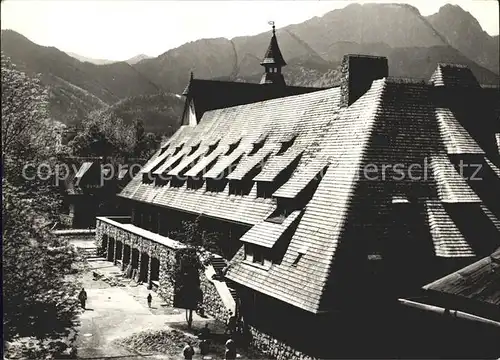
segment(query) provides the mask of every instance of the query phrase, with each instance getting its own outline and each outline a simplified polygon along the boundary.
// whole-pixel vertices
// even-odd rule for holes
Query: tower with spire
[[[286,86],[286,84],[282,72],[282,67],[286,65],[278,45],[274,21],[272,21],[268,24],[272,25],[272,37],[269,46],[261,63],[261,65],[265,68],[265,72],[261,79],[260,84],[272,84],[277,85]]]

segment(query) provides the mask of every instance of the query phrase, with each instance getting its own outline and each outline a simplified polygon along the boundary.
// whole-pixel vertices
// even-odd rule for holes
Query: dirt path
[[[78,354],[78,359],[173,359],[165,355],[157,354],[143,354],[131,351],[114,344],[115,340],[127,337],[135,333],[147,330],[160,330],[168,328],[168,324],[172,324],[185,322],[185,315],[184,310],[167,307],[155,292],[151,292],[153,298],[151,310],[147,305],[146,298],[149,292],[145,285],[137,285],[133,281],[121,280],[125,287],[111,286],[100,280],[93,280],[92,271],[97,269],[101,272],[112,276],[120,273],[119,268],[104,260],[89,261],[90,270],[84,274],[81,280],[88,296],[87,309],[80,317],[81,324],[79,328],[79,335],[77,340]],[[210,318],[204,319],[194,314],[194,322],[198,325],[214,321]]]

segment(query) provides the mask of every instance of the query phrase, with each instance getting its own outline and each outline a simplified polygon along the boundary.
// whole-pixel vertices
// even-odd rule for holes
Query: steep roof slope
[[[470,76],[466,70],[459,70],[456,75],[459,87],[448,87],[446,81],[440,87],[421,81],[387,78],[373,81],[370,89],[349,107],[341,107],[341,87],[205,112],[199,125],[182,127],[146,167],[158,176],[193,160],[192,168],[186,167],[187,182],[144,182],[138,175],[120,195],[133,200],[262,228],[263,239],[252,234],[252,243],[267,243],[264,234],[290,230],[281,241],[287,245],[282,258],[266,268],[249,264],[241,247],[231,263],[226,277],[243,285],[313,313],[331,309],[336,295],[335,282],[343,273],[335,271],[342,254],[355,253],[357,259],[384,256],[384,240],[406,236],[405,247],[395,251],[410,253],[418,260],[425,251],[436,257],[472,258],[489,252],[500,245],[499,217],[500,177],[497,170],[500,162],[494,135],[498,132],[498,98],[484,96],[489,91],[460,78]],[[288,196],[303,212],[295,227],[277,227],[274,220]],[[249,192],[237,195],[229,190],[232,184],[250,174],[246,179],[253,186]],[[468,165],[481,165],[480,181],[475,181],[473,174],[460,172],[459,161],[471,161]],[[190,187],[188,182],[203,172],[206,178],[200,187]],[[284,224],[289,224],[294,213],[282,215]],[[265,196],[259,191],[267,187],[273,191]],[[219,184],[220,188],[208,187],[209,180]],[[377,168],[374,174],[365,172],[369,166]],[[309,187],[312,179],[318,180],[317,187]],[[307,187],[311,198],[303,197]],[[402,164],[403,174],[394,166]],[[257,162],[261,168],[253,172]],[[256,145],[262,146],[256,153]]]

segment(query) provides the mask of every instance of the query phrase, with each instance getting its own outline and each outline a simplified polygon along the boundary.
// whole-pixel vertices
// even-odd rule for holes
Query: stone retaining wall
[[[160,262],[159,275],[159,283],[158,294],[161,296],[168,306],[173,306],[174,291],[168,276],[168,264],[175,260],[175,250],[166,246],[133,233],[99,219],[97,219],[95,242],[98,249],[101,245],[102,239],[104,235],[115,240],[115,247],[112,251],[114,260],[116,251],[116,242],[121,241],[124,246],[128,244],[131,248],[130,256],[132,256],[132,249],[138,249],[140,253],[145,253],[149,255],[150,262],[152,257],[158,258]],[[279,360],[295,359],[304,360],[315,360],[317,359],[295,350],[290,346],[250,326],[249,328],[252,335],[252,346],[269,355]],[[229,316],[229,314],[217,291],[214,284],[208,279],[203,271],[200,274],[200,286],[203,293],[203,302],[199,307],[207,314],[222,322],[226,322]],[[141,256],[139,256],[138,265],[138,269],[140,269]],[[151,271],[150,263],[147,271]],[[122,249],[122,256],[124,256],[124,249]]]
[[[207,278],[204,272],[200,272],[200,286],[203,293],[203,302],[202,307],[205,313],[211,316],[220,321],[225,323],[229,317],[229,313],[221,299],[214,284],[209,280]]]
[[[251,345],[264,353],[273,357],[277,360],[287,360],[291,359],[306,360],[319,360],[318,358],[312,357],[294,349],[290,346],[276,339],[269,335],[262,332],[251,326],[248,327],[252,335],[252,340]]]
[[[59,238],[69,241],[74,240],[79,240],[92,241],[95,237],[95,230],[83,229],[72,229],[70,230],[58,230],[52,231],[52,234],[58,237]]]

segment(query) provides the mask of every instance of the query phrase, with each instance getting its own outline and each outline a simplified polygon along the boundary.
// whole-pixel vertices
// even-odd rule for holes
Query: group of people
[[[80,302],[81,307],[85,310],[86,308],[87,294],[84,288],[82,288],[78,296],[78,298]],[[151,308],[152,300],[152,296],[150,292],[147,297],[147,303],[149,308]]]
[[[199,332],[198,336],[201,341],[199,346],[201,355],[206,355],[209,350],[209,344],[211,333],[207,323]],[[225,353],[224,360],[236,360],[236,345],[233,339],[228,339],[225,344]],[[188,342],[183,349],[183,355],[185,359],[192,359],[195,353],[194,348]]]

